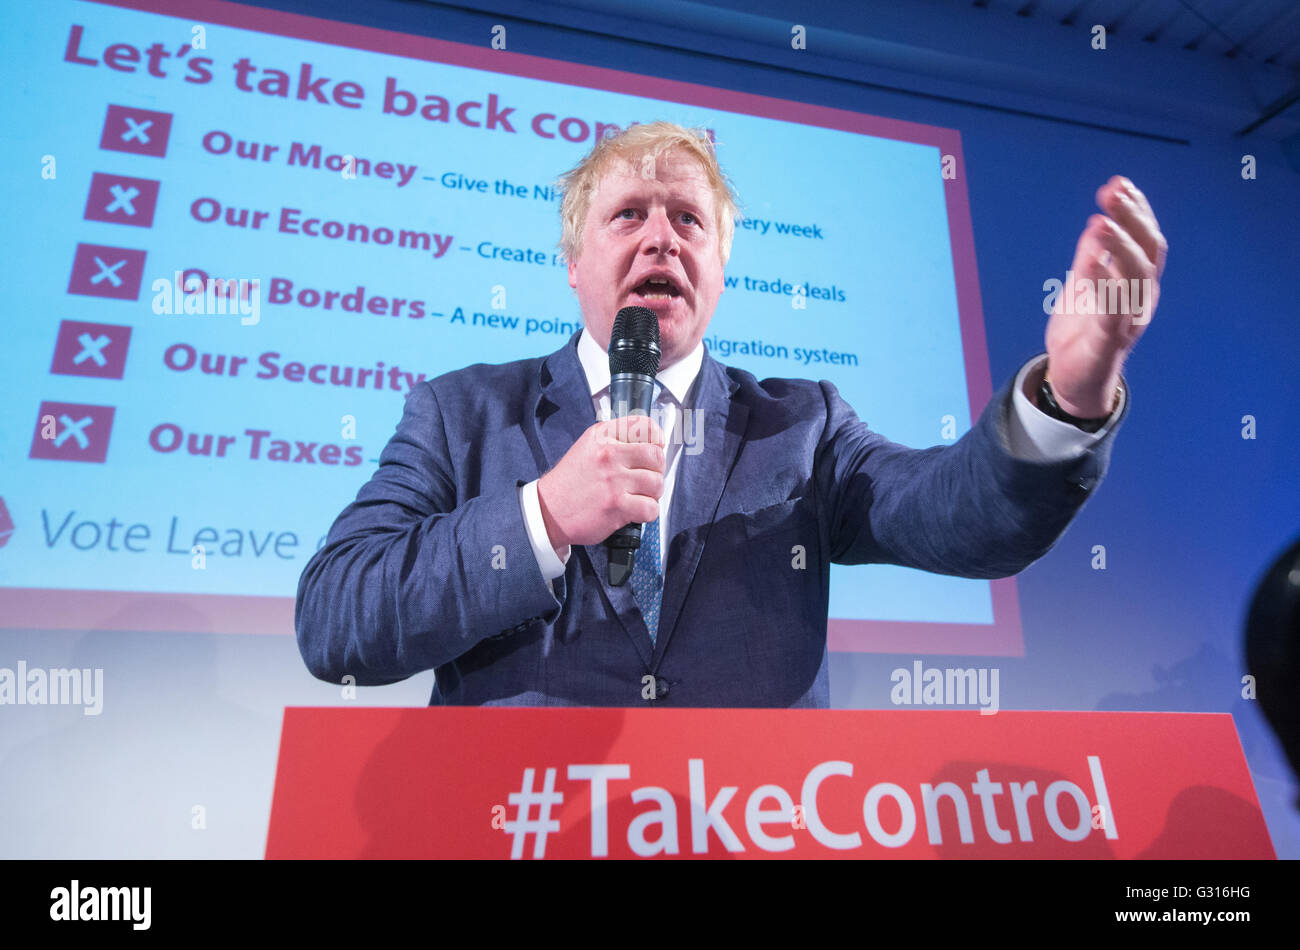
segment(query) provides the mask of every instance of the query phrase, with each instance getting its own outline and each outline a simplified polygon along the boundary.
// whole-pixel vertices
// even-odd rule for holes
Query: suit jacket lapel
[[[709,354],[706,347],[692,411],[700,415],[698,454],[687,455],[684,443],[670,513],[669,538],[659,630],[655,643],[655,662],[661,658],[674,632],[704,547],[726,483],[734,464],[747,424],[750,407],[731,398],[739,386]]]
[[[535,409],[535,423],[544,463],[538,470],[547,472],[558,463],[586,429],[597,421],[588,382],[577,353],[578,330],[565,347],[543,360],[540,378],[541,391]],[[625,633],[633,643],[646,667],[650,668],[652,644],[629,583],[616,588],[608,583],[608,557],[604,546],[598,543],[593,545],[573,546],[570,557],[584,559],[597,578],[608,604],[621,623]]]

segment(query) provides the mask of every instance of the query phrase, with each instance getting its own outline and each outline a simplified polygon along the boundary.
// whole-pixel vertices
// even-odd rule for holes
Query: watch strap
[[[1045,372],[1036,395],[1038,408],[1048,416],[1073,425],[1088,433],[1094,433],[1100,430],[1110,418],[1110,414],[1099,418],[1091,419],[1082,418],[1072,415],[1064,410],[1056,400]],[[1117,399],[1120,391],[1116,389]]]

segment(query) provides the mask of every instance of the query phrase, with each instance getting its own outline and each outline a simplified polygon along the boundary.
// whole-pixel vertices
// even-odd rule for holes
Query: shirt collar
[[[681,407],[688,406],[687,398],[692,386],[699,374],[703,358],[703,345],[702,340],[687,356],[665,369],[659,371],[656,378]],[[610,384],[609,357],[584,326],[577,345],[578,355],[587,379],[591,395],[595,397],[607,390]]]

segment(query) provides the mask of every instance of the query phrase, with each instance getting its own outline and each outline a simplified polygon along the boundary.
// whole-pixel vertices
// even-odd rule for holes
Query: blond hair
[[[647,155],[655,159],[669,150],[681,150],[697,160],[702,168],[713,194],[721,260],[725,266],[729,258],[739,208],[733,189],[718,164],[714,144],[705,129],[689,129],[675,123],[658,121],[648,124],[635,124],[620,132],[603,137],[578,165],[562,176],[557,183],[563,194],[561,209],[562,232],[559,247],[567,260],[576,260],[582,251],[582,234],[591,201],[602,178],[617,158],[635,163],[642,162]]]

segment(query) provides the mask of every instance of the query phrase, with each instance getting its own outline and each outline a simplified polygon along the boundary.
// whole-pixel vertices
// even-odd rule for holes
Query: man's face
[[[568,262],[569,284],[576,289],[587,329],[603,348],[608,348],[615,316],[623,306],[646,306],[658,313],[660,324],[661,370],[690,353],[703,337],[724,286],[713,194],[699,161],[677,150],[660,155],[655,165],[615,161],[600,182],[588,208],[579,260]],[[652,282],[667,279],[668,285]]]

